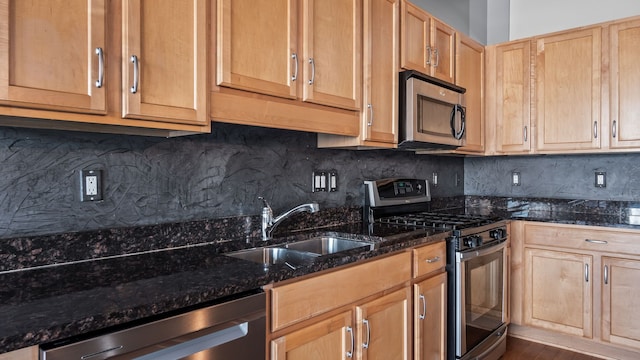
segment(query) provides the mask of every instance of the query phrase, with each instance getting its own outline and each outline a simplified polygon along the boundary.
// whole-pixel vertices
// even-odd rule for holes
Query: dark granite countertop
[[[303,214],[291,223],[307,225],[321,218],[324,223],[311,230],[299,231],[282,227],[288,235],[267,243],[257,242],[259,223],[255,217],[242,217],[150,226],[130,229],[112,229],[74,234],[63,234],[41,237],[4,239],[0,244],[0,354],[21,348],[99,331],[209,304],[258,289],[265,285],[380,256],[431,242],[444,240],[446,233],[428,236],[421,231],[382,238],[365,234],[359,221],[361,209],[357,208],[331,209],[314,220],[313,215]],[[438,199],[432,203],[434,211],[454,211],[509,219],[636,229],[640,230],[640,206],[634,203],[583,200],[531,199],[469,196],[458,198]],[[376,247],[373,251],[354,250],[323,257],[306,266],[293,269],[283,265],[275,265],[265,271],[262,265],[222,255],[222,253],[243,248],[303,239],[321,234],[331,234],[376,242]]]
[[[258,289],[264,285],[387,254],[425,243],[443,240],[445,236],[434,235],[428,238],[420,232],[385,239],[361,234],[361,225],[356,224],[324,229],[320,232],[302,232],[277,241],[297,240],[320,234],[338,235],[376,242],[376,248],[370,251],[356,250],[322,257],[313,263],[294,270],[283,265],[275,265],[264,271],[262,265],[222,255],[216,244],[194,245],[183,248],[71,263],[58,266],[47,266],[0,274],[0,281],[3,285],[0,291],[0,353],[92,332],[138,320],[192,307],[203,306],[227,297]]]

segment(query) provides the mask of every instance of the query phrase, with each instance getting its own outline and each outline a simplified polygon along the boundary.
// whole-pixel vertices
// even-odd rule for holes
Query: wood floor
[[[512,337],[508,337],[507,342],[507,349],[505,354],[503,355],[502,360],[600,360],[598,358],[562,349],[549,346]]]

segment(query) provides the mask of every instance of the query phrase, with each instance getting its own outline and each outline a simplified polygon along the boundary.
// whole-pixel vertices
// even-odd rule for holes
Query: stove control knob
[[[478,235],[472,235],[465,237],[463,240],[464,245],[469,248],[474,248],[482,245],[482,237]]]
[[[495,229],[490,231],[490,237],[497,240],[504,238],[506,236],[506,232],[505,229],[499,228],[500,229]]]

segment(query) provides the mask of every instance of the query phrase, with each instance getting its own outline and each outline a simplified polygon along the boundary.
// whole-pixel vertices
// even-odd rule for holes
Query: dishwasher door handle
[[[248,334],[248,323],[246,322],[240,324],[231,326],[227,328],[172,346],[132,359],[134,360],[171,360],[180,359],[217,346],[242,338]]]

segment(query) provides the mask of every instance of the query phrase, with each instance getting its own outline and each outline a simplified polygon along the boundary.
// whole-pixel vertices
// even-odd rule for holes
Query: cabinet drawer
[[[526,245],[537,245],[557,247],[563,247],[591,251],[636,254],[640,253],[640,231],[625,229],[614,229],[574,225],[554,224],[554,225],[531,223],[526,223],[524,229],[524,236]]]
[[[446,242],[440,242],[438,243],[432,244],[418,248],[413,250],[413,277],[415,278],[435,271],[444,268],[446,260]]]
[[[411,252],[405,252],[385,258],[347,268],[271,289],[272,316],[271,321],[271,330],[276,331],[285,327],[339,307],[355,302],[365,297],[390,288],[410,280],[411,272]]]

